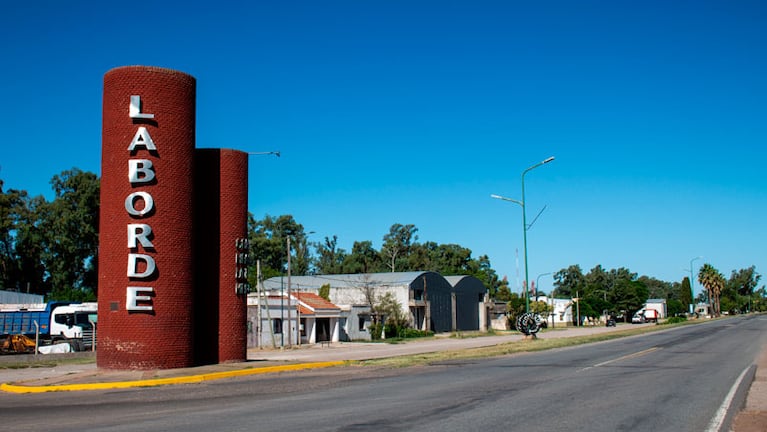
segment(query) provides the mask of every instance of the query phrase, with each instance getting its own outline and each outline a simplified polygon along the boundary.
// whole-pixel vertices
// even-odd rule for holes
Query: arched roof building
[[[409,314],[409,323],[414,328],[439,332],[447,332],[455,330],[476,330],[480,328],[480,309],[485,289],[480,280],[470,276],[462,276],[453,284],[439,273],[428,271],[417,271],[413,272],[399,272],[298,276],[291,277],[289,289],[287,277],[274,277],[264,281],[264,288],[269,291],[307,291],[317,293],[324,284],[330,286],[329,297],[331,302],[338,305],[368,305],[375,304],[381,296],[391,293],[405,312]]]

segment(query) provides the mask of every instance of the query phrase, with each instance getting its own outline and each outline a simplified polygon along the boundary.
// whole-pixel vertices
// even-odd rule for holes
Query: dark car
[[[611,316],[607,318],[606,323],[606,327],[615,327],[616,325],[616,321],[615,317]]]

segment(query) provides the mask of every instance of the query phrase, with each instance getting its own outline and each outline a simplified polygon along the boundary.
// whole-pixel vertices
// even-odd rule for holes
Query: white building
[[[450,281],[436,272],[393,272],[383,273],[301,276],[295,276],[291,278],[289,290],[293,292],[305,292],[317,294],[323,286],[328,286],[330,301],[345,313],[340,322],[340,338],[371,340],[367,330],[371,317],[370,303],[377,303],[380,298],[387,294],[392,295],[405,313],[409,324],[413,328],[438,332],[447,332],[459,330],[486,330],[487,322],[487,315],[485,303],[485,287],[480,281],[472,276],[450,277]],[[279,292],[288,290],[286,277],[274,277],[263,282],[264,289],[269,292]]]
[[[312,293],[302,292],[292,292],[289,298],[286,293],[266,294],[261,296],[256,293],[248,294],[248,347],[279,347],[303,344],[311,344],[325,342],[337,342],[341,340],[341,327],[345,322],[341,308]]]

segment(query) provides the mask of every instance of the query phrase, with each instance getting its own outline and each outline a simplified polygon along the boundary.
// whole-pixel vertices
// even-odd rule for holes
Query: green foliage
[[[720,298],[725,284],[724,276],[710,264],[706,263],[699,269],[698,279],[701,284],[706,290],[711,301],[711,305],[714,316],[720,316],[721,312]]]
[[[330,301],[330,295],[329,297],[330,291],[330,284],[323,284],[319,289],[318,295],[324,299]]]
[[[680,323],[688,321],[686,320],[688,319],[684,316],[672,316],[665,321],[664,324],[676,324]]]
[[[543,316],[547,316],[552,309],[551,305],[543,301],[530,301],[530,312],[537,313]]]
[[[75,168],[53,177],[51,183],[55,192],[55,199],[47,207],[41,224],[46,238],[42,260],[48,274],[52,288],[50,300],[94,300],[97,287],[97,268],[98,228],[100,183],[96,175]]]
[[[314,244],[317,255],[315,265],[317,273],[322,274],[340,274],[345,273],[343,269],[343,264],[346,253],[345,251],[337,246],[338,239],[335,235],[331,238],[325,237],[324,242]]]
[[[383,324],[379,323],[370,326],[369,330],[370,330],[372,340],[381,340],[381,334],[383,330],[385,338],[389,341],[394,341],[404,339],[420,338],[433,336],[434,333],[430,331],[423,331],[411,328],[406,325],[400,325],[392,323]]]
[[[693,304],[693,296],[690,279],[686,276],[683,280],[679,289],[679,294],[678,298],[681,304],[684,305],[684,311],[686,312],[689,310],[687,305]]]
[[[90,300],[94,298],[97,287],[97,266],[99,194],[100,185],[97,175],[74,168],[52,177],[51,184],[56,196],[52,202],[48,202],[42,197],[30,198],[25,191],[11,190],[4,193],[0,182],[0,280],[3,288],[48,295],[49,299],[72,300]]]
[[[419,230],[412,224],[403,225],[395,222],[390,228],[389,232],[383,238],[383,245],[381,250],[381,254],[385,259],[386,264],[391,272],[400,271],[407,271],[403,269],[406,265],[408,255],[410,254],[413,243],[417,241],[418,237],[415,233]]]
[[[249,213],[248,218],[248,234],[251,246],[250,254],[254,267],[257,260],[261,262],[262,276],[266,278],[287,274],[287,259],[288,237],[290,237],[291,245],[291,273],[295,275],[304,275],[308,273],[310,265],[310,256],[307,238],[302,225],[296,222],[291,215],[283,215],[275,218],[268,215],[262,220],[257,220]],[[256,274],[255,267],[249,273]]]
[[[0,179],[0,289],[10,289],[48,295],[50,299],[73,300],[94,300],[97,290],[99,181],[96,175],[74,168],[53,177],[51,183],[56,198],[48,203],[42,196],[31,197],[23,190],[5,190]],[[293,275],[352,273],[367,274],[386,271],[434,271],[444,275],[473,275],[483,282],[491,297],[508,303],[509,316],[513,319],[525,309],[523,298],[510,292],[507,280],[500,281],[486,254],[474,259],[470,249],[457,244],[419,243],[415,225],[394,223],[384,236],[381,250],[376,250],[370,240],[355,241],[350,252],[338,247],[338,237],[326,237],[322,243],[309,243],[303,227],[290,214],[274,217],[267,215],[260,221],[249,215],[248,227],[253,263],[260,259],[263,277],[283,275],[287,272],[288,238],[290,238],[291,271]],[[558,298],[580,297],[581,315],[596,316],[605,311],[635,313],[649,297],[666,299],[670,315],[685,313],[693,300],[689,279],[671,283],[646,276],[639,277],[625,268],[607,270],[598,265],[584,275],[579,265],[572,265],[554,274],[554,292]],[[767,311],[767,293],[764,286],[758,287],[761,277],[753,266],[732,272],[728,280],[708,263],[699,269],[698,280],[711,297],[714,311]],[[398,329],[405,328],[406,313],[396,309],[393,297],[378,297],[371,292],[370,307],[388,317],[385,324]],[[549,305],[531,303],[531,310],[541,312]],[[326,299],[330,289],[323,287],[320,292]],[[248,272],[255,276],[255,268]]]
[[[384,326],[384,324],[380,323],[371,323],[369,327],[369,330],[371,337],[372,340],[375,341],[381,340],[381,337]]]
[[[688,312],[688,307],[680,301],[675,299],[671,299],[667,301],[667,312],[669,317],[673,317],[679,315],[681,315]]]
[[[371,241],[355,241],[350,254],[344,257],[343,264],[343,273],[359,274],[360,273],[371,273],[387,271],[380,255],[374,248]]]
[[[512,296],[511,292],[508,285],[508,281],[504,278],[501,283],[495,294],[495,300],[500,301],[507,302],[511,300]]]
[[[396,223],[391,226],[388,233],[383,236],[383,245],[379,251],[374,248],[372,240],[355,241],[350,253],[338,247],[338,236],[326,237],[324,242],[314,244],[317,254],[315,262],[316,272],[320,274],[362,274],[395,271],[432,271],[445,275],[472,275],[481,280],[492,296],[496,291],[500,283],[487,255],[483,255],[476,259],[472,257],[472,250],[456,244],[438,244],[434,242],[418,243],[417,229],[414,225]]]
[[[386,325],[397,327],[407,326],[408,320],[404,313],[400,304],[392,293],[390,292],[384,295],[379,297],[378,302],[374,307],[374,312],[379,316],[386,316]]]
[[[577,292],[583,292],[586,282],[581,269],[579,265],[571,265],[566,269],[562,269],[554,274],[554,286],[558,295],[565,297],[574,297]]]
[[[400,327],[397,332],[398,337],[403,339],[416,338],[428,337],[433,336],[434,333],[430,331],[424,331],[415,329],[408,327]]]

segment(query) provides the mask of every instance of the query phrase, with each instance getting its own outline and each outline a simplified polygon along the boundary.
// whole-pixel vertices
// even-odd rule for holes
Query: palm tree
[[[710,264],[706,263],[700,269],[698,277],[699,283],[706,288],[714,316],[720,316],[720,297],[725,281],[724,276]]]

